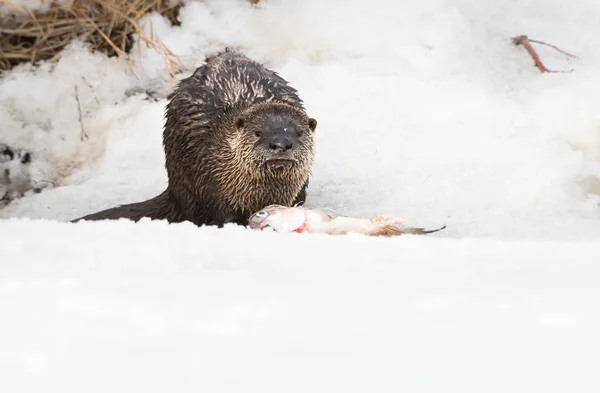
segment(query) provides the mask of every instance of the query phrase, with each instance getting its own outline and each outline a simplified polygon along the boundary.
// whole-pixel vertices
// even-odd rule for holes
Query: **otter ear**
[[[313,118],[309,118],[308,125],[311,131],[314,131],[317,125],[317,120]]]
[[[242,129],[244,126],[244,119],[240,117],[241,118],[237,118],[235,122],[235,125],[238,130]]]

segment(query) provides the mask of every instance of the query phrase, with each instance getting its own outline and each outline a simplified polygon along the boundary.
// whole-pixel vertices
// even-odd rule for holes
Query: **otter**
[[[163,145],[168,182],[166,189],[157,196],[145,201],[122,205],[81,217],[70,222],[125,218],[136,222],[145,217],[172,222],[189,221],[197,225],[215,225],[221,228],[226,222],[247,226],[250,215],[266,206],[276,204],[286,206],[301,205],[305,203],[314,157],[314,140],[317,120],[308,116],[296,89],[274,71],[236,51],[226,48],[197,68],[191,76],[181,80],[176,88],[167,98],[163,136]]]

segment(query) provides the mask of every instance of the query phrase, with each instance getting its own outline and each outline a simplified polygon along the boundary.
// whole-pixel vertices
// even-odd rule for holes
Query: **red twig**
[[[560,49],[553,45],[548,44],[540,41],[535,40],[531,40],[525,35],[522,35],[514,37],[512,40],[515,45],[523,45],[535,62],[535,66],[539,68],[541,72],[558,73],[564,73],[571,72],[574,70],[565,71],[553,70],[549,70],[541,61],[538,54],[532,46],[531,43],[532,42],[541,44],[546,45],[568,56],[576,58],[577,57],[564,51]]]

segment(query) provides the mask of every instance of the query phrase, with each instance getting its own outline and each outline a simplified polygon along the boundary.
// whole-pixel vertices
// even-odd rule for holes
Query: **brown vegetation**
[[[169,72],[173,78],[176,68],[184,68],[174,54],[151,35],[147,36],[137,23],[140,18],[151,12],[157,12],[169,19],[174,25],[178,24],[177,17],[181,1],[173,0],[74,0],[64,1],[47,0],[49,6],[44,10],[31,11],[21,7],[9,0],[0,0],[2,11],[0,15],[0,73],[11,69],[17,65],[25,62],[36,63],[41,60],[55,61],[62,50],[74,40],[79,39],[87,43],[95,50],[105,53],[109,56],[126,56],[133,48],[133,35],[138,34],[138,41],[160,53],[166,60]]]

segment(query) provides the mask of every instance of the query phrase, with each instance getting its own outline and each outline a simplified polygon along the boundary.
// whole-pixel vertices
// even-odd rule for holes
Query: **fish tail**
[[[416,235],[433,233],[445,229],[446,225],[442,226],[442,227],[430,230],[427,230],[423,228],[412,228],[400,227],[396,225],[392,224],[386,224],[380,226],[369,234],[371,236],[389,236],[387,237],[395,236],[399,236],[405,234],[414,234]]]
[[[427,230],[423,228],[406,228],[402,230],[406,233],[417,234],[426,234],[433,233],[439,231],[440,231],[446,228],[446,225],[436,229],[428,230]]]

